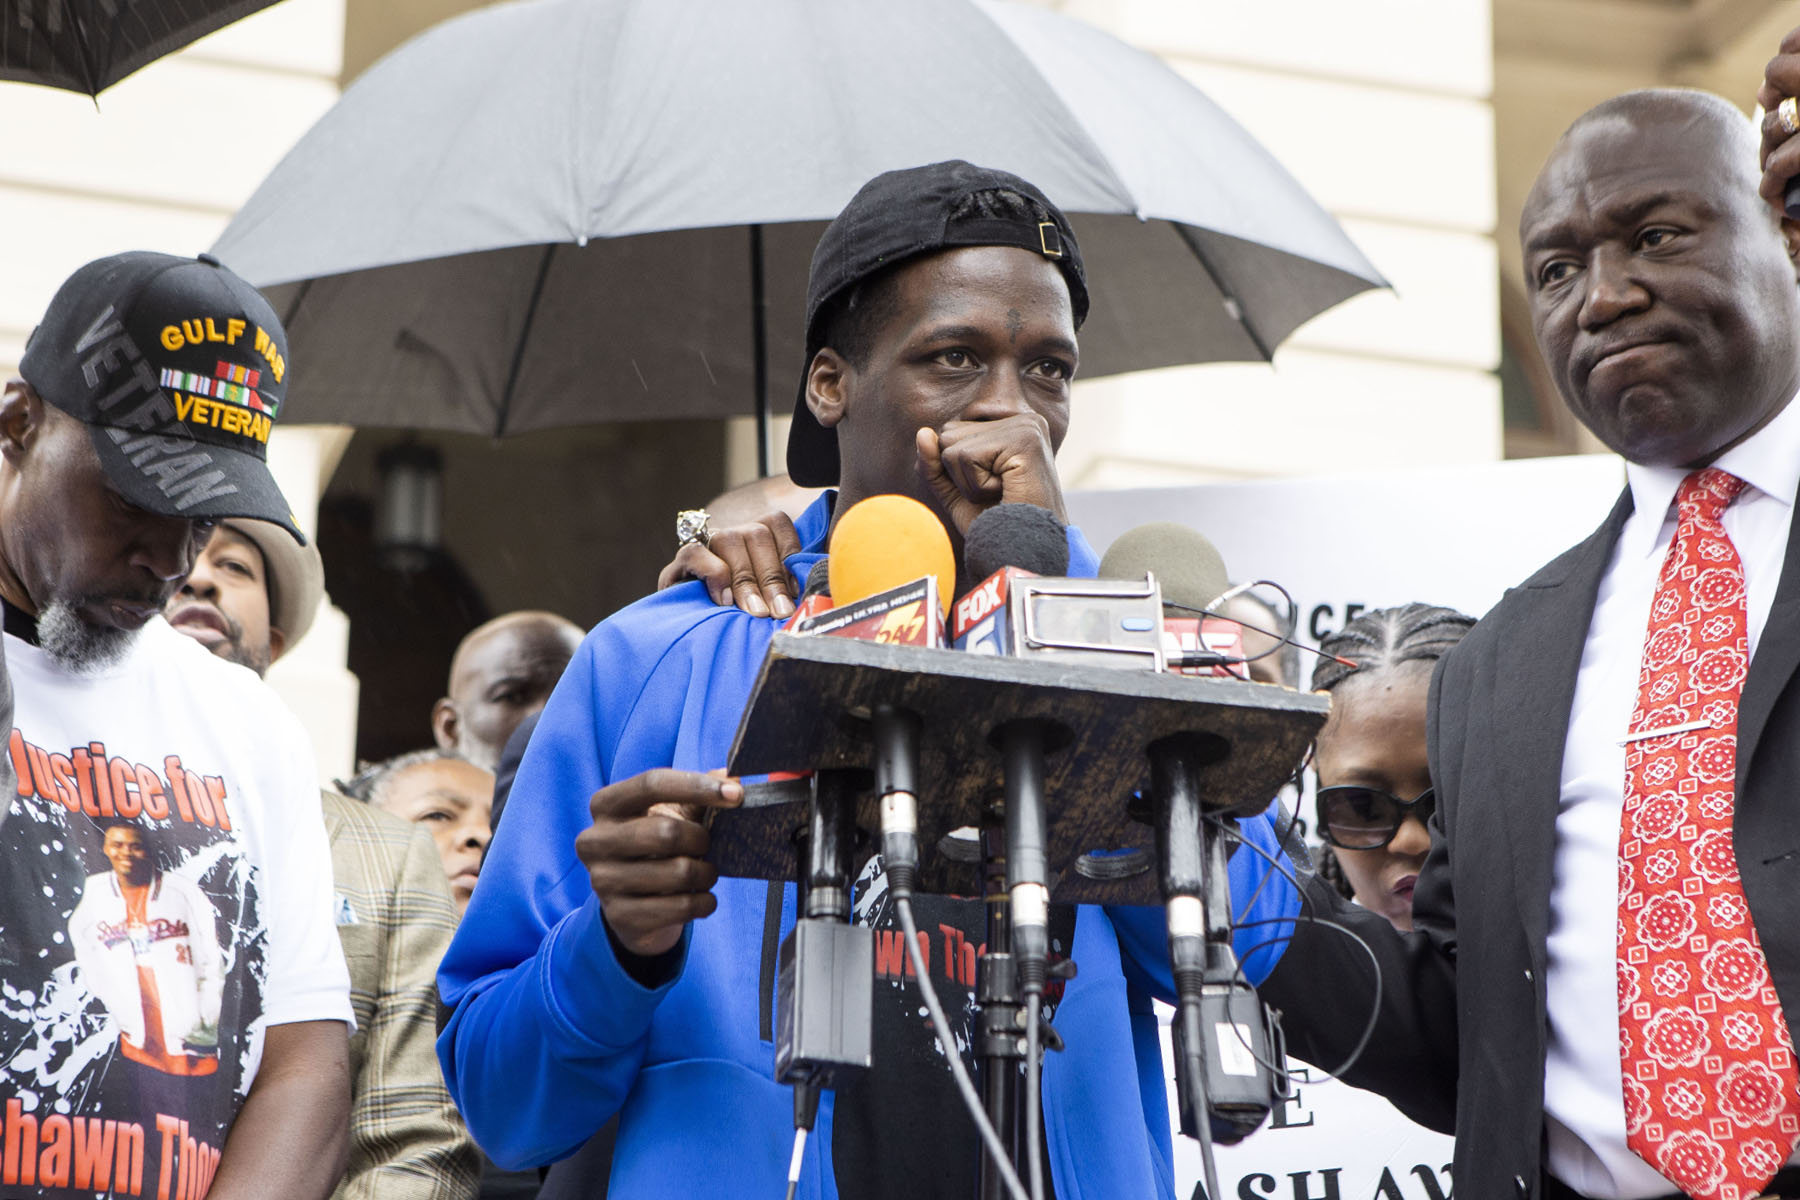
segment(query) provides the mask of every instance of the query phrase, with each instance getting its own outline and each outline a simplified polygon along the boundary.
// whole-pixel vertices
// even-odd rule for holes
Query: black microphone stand
[[[1004,801],[998,799],[987,807],[979,833],[982,857],[980,886],[986,909],[986,942],[977,962],[977,1007],[976,1044],[977,1068],[985,1110],[1013,1162],[1019,1161],[1020,1066],[1024,1059],[1021,1038],[1022,1006],[1020,1002],[1018,971],[1013,952],[1012,906],[1006,885],[1007,867]],[[1000,1200],[1008,1195],[998,1164],[984,1144],[980,1158],[979,1191],[980,1200]]]
[[[1040,1016],[1048,963],[1048,824],[1044,782],[1046,754],[1071,740],[1068,729],[1040,719],[1021,719],[1002,724],[991,737],[1002,753],[1004,765],[1004,892],[1000,891],[990,855],[986,873],[991,951],[997,930],[1004,938],[1005,960],[997,959],[992,970],[994,994],[992,1019],[985,990],[981,997],[984,1064],[989,1074],[1004,1074],[1008,1125],[1002,1126],[995,1086],[989,1084],[990,1114],[997,1129],[1011,1129],[1010,1147],[1014,1163],[1025,1160],[1033,1200],[1043,1195],[1040,1086]],[[997,1175],[984,1167],[982,1197],[1001,1196]]]
[[[1208,1102],[1201,997],[1204,988],[1208,938],[1206,904],[1209,868],[1204,849],[1203,820],[1199,774],[1203,767],[1221,757],[1228,748],[1217,739],[1177,733],[1149,746],[1158,871],[1168,910],[1167,929],[1171,966],[1178,999],[1175,1021],[1176,1073],[1182,1131],[1199,1140],[1206,1195],[1219,1200],[1217,1174],[1207,1127]]]
[[[1219,1198],[1212,1142],[1235,1143],[1259,1127],[1276,1099],[1288,1095],[1280,1028],[1241,973],[1231,941],[1234,922],[1229,890],[1229,830],[1236,823],[1224,811],[1209,816],[1201,797],[1201,771],[1230,753],[1229,744],[1209,734],[1178,733],[1149,745],[1159,880],[1166,901],[1170,958],[1178,1002],[1173,1034],[1181,1132],[1199,1141],[1206,1195]]]
[[[902,925],[907,953],[915,965],[920,987],[940,1034],[940,1043],[972,1112],[981,1103],[964,1072],[960,1056],[930,982],[927,965],[919,951],[910,903],[919,864],[918,815],[920,715],[916,711],[889,703],[875,703],[869,711],[874,745],[875,790],[879,808],[881,846],[890,894]],[[982,1137],[982,1196],[999,1198],[1024,1194],[1011,1164],[1016,1156],[1016,1067],[1009,1073],[991,1068],[984,1070],[990,1119]],[[1000,997],[1017,991],[1008,953],[1002,957],[1006,967],[997,971],[989,961],[996,945],[1010,945],[1010,920],[1005,889],[996,881],[983,892],[988,898],[988,950],[978,966],[978,998],[990,990]],[[991,820],[983,820],[982,845],[991,864],[998,831]],[[985,1022],[976,1030],[979,1043],[998,1042],[998,1028],[990,1038]],[[999,1105],[1005,1124],[991,1118]],[[989,1010],[984,1003],[979,1009],[985,1021]]]

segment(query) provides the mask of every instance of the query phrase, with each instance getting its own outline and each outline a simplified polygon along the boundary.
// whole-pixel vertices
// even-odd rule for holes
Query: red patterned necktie
[[[1745,899],[1732,840],[1738,699],[1748,664],[1744,573],[1740,558],[1721,523],[1721,513],[1746,485],[1737,477],[1711,467],[1685,477],[1677,494],[1679,523],[1658,580],[1649,622],[1626,755],[1626,783],[1619,858],[1618,987],[1624,1101],[1629,1148],[1688,1194],[1706,1200],[1743,1200],[1757,1195],[1788,1159],[1800,1134],[1800,1086],[1791,1039]]]

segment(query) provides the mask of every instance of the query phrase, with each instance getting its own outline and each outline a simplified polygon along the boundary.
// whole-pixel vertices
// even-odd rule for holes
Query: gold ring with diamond
[[[710,514],[704,509],[678,511],[676,519],[676,532],[679,549],[693,543],[698,543],[704,546],[709,545],[711,534],[709,527]]]
[[[1777,120],[1784,133],[1790,136],[1800,133],[1800,101],[1791,96],[1781,100],[1776,109]]]

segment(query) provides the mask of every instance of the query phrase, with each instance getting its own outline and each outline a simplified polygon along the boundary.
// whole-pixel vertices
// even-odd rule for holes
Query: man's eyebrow
[[[979,341],[991,336],[991,331],[971,324],[947,324],[929,329],[919,337],[922,342],[931,343],[958,341]],[[1078,347],[1074,341],[1060,335],[1052,335],[1036,340],[1033,344],[1061,352],[1071,357],[1078,357]]]
[[[1567,222],[1560,222],[1550,227],[1534,232],[1525,240],[1523,251],[1527,256],[1549,247],[1564,244],[1568,241]]]
[[[921,340],[929,342],[968,340],[978,340],[986,336],[983,330],[973,324],[947,324],[930,328],[923,333]]]
[[[1713,211],[1713,205],[1700,195],[1689,191],[1665,190],[1604,210],[1606,218],[1621,224],[1634,223],[1657,209],[1672,206],[1685,206],[1697,208],[1709,213]]]
[[[1671,206],[1686,206],[1708,214],[1716,212],[1715,206],[1703,196],[1695,192],[1666,189],[1601,208],[1600,217],[1604,223],[1614,226],[1630,226],[1656,210]],[[1570,236],[1566,222],[1560,222],[1546,229],[1533,233],[1524,243],[1524,252],[1528,255],[1549,247],[1566,243]]]

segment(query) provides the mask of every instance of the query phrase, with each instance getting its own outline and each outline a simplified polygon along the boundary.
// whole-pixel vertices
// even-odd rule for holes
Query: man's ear
[[[447,696],[439,699],[433,707],[431,721],[435,740],[439,749],[448,752],[456,752],[459,729],[459,715],[454,701]]]
[[[286,650],[287,645],[285,633],[278,629],[271,627],[269,633],[269,652],[271,664],[280,658]]]
[[[847,406],[849,377],[853,369],[847,360],[835,350],[827,347],[817,351],[808,369],[806,396],[808,407],[820,425],[827,429],[832,428],[843,419]]]
[[[43,419],[43,403],[32,388],[22,380],[14,379],[7,383],[0,397],[0,458],[16,466],[26,447],[41,427]]]
[[[1779,220],[1789,258],[1795,263],[1797,280],[1800,280],[1800,221],[1784,216]]]

